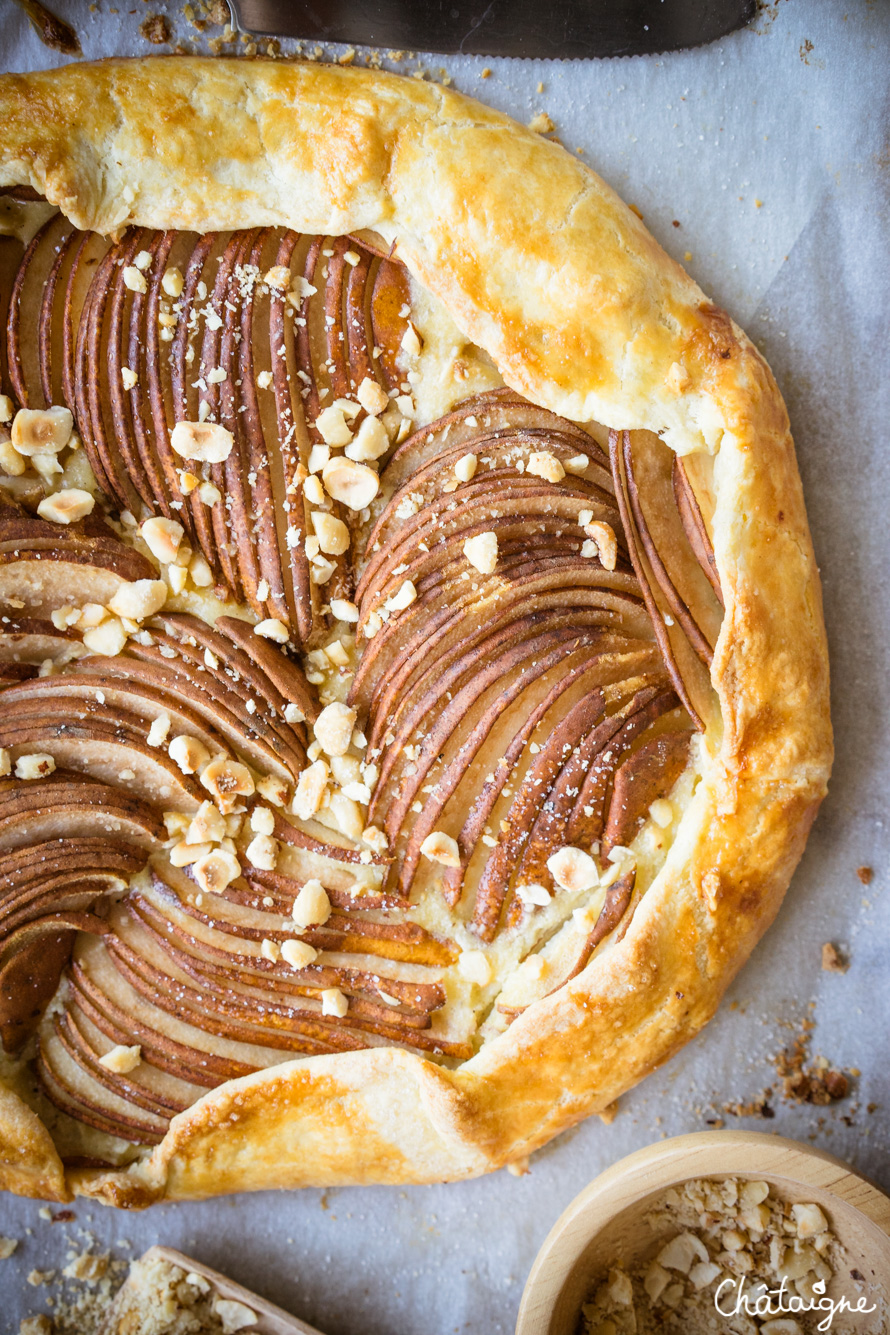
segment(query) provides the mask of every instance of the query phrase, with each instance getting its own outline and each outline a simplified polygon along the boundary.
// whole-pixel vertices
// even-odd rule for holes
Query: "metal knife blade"
[[[756,11],[756,0],[546,0],[399,0],[229,0],[243,27],[258,34],[291,36],[317,42],[346,43],[434,53],[568,59],[660,53],[709,43],[748,23]]]

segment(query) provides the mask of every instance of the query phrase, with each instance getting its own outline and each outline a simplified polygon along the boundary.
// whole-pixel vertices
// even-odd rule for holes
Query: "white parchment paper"
[[[503,1173],[471,1183],[411,1189],[365,1188],[235,1197],[126,1215],[78,1202],[73,1223],[41,1219],[36,1202],[0,1199],[0,1232],[21,1239],[13,1258],[0,1262],[0,1330],[17,1331],[20,1316],[44,1308],[50,1289],[29,1287],[27,1273],[64,1264],[68,1240],[90,1229],[100,1250],[137,1254],[157,1240],[190,1252],[334,1335],[441,1335],[510,1332],[533,1256],[561,1210],[598,1172],[628,1152],[668,1135],[704,1128],[715,1120],[810,1140],[845,1158],[890,1189],[890,895],[887,888],[888,718],[888,425],[890,421],[887,88],[890,59],[890,9],[867,0],[768,0],[751,28],[706,48],[658,57],[568,63],[418,56],[397,67],[442,78],[525,121],[546,110],[562,140],[640,209],[651,231],[747,329],[772,364],[789,407],[823,580],[832,658],[837,759],[830,791],[781,914],[709,1028],[658,1074],[624,1099],[612,1126],[593,1119],[536,1155],[523,1179]],[[200,36],[172,3],[56,1],[55,10],[74,22],[87,57],[155,52],[138,33],[147,14],[167,12],[177,40],[200,52],[219,27]],[[850,1097],[828,1109],[784,1101],[773,1059],[811,1019],[810,1054],[852,1074]],[[39,41],[11,0],[0,0],[0,67],[17,71],[61,63]],[[723,1105],[756,1102],[770,1085],[772,1120],[731,1116]],[[851,962],[845,975],[821,972],[821,945],[832,940]],[[875,869],[867,887],[856,875],[862,865]]]

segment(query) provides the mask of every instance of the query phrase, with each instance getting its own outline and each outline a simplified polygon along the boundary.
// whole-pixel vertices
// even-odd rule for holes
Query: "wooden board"
[[[520,1307],[515,1335],[577,1335],[580,1310],[596,1271],[623,1259],[648,1261],[667,1239],[654,1233],[643,1219],[663,1190],[694,1178],[736,1177],[768,1181],[782,1198],[794,1203],[815,1202],[823,1209],[838,1240],[849,1252],[854,1265],[877,1284],[890,1282],[890,1198],[848,1165],[822,1151],[784,1138],[754,1132],[712,1131],[673,1138],[638,1151],[606,1170],[570,1204],[548,1235],[530,1273]]]

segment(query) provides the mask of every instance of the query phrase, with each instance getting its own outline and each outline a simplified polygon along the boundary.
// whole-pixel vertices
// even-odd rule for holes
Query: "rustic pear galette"
[[[600,180],[559,146],[450,91],[373,71],[170,57],[0,78],[0,982],[2,1182],[17,1192],[62,1200],[78,1192],[123,1205],[280,1185],[453,1180],[517,1160],[624,1091],[696,1034],[776,912],[824,790],[832,750],[820,594],[785,408],[764,360]]]

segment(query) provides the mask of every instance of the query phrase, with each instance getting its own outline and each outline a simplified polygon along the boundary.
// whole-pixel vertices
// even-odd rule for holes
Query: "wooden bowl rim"
[[[537,1255],[522,1294],[514,1335],[546,1335],[550,1326],[545,1324],[560,1293],[591,1240],[619,1214],[649,1195],[694,1178],[737,1176],[787,1181],[827,1192],[864,1218],[890,1240],[890,1196],[843,1161],[818,1147],[763,1132],[713,1130],[672,1137],[635,1151],[604,1170],[567,1206],[548,1234]],[[757,1152],[756,1166],[752,1165],[752,1150]],[[578,1227],[581,1220],[590,1224],[585,1230]]]

